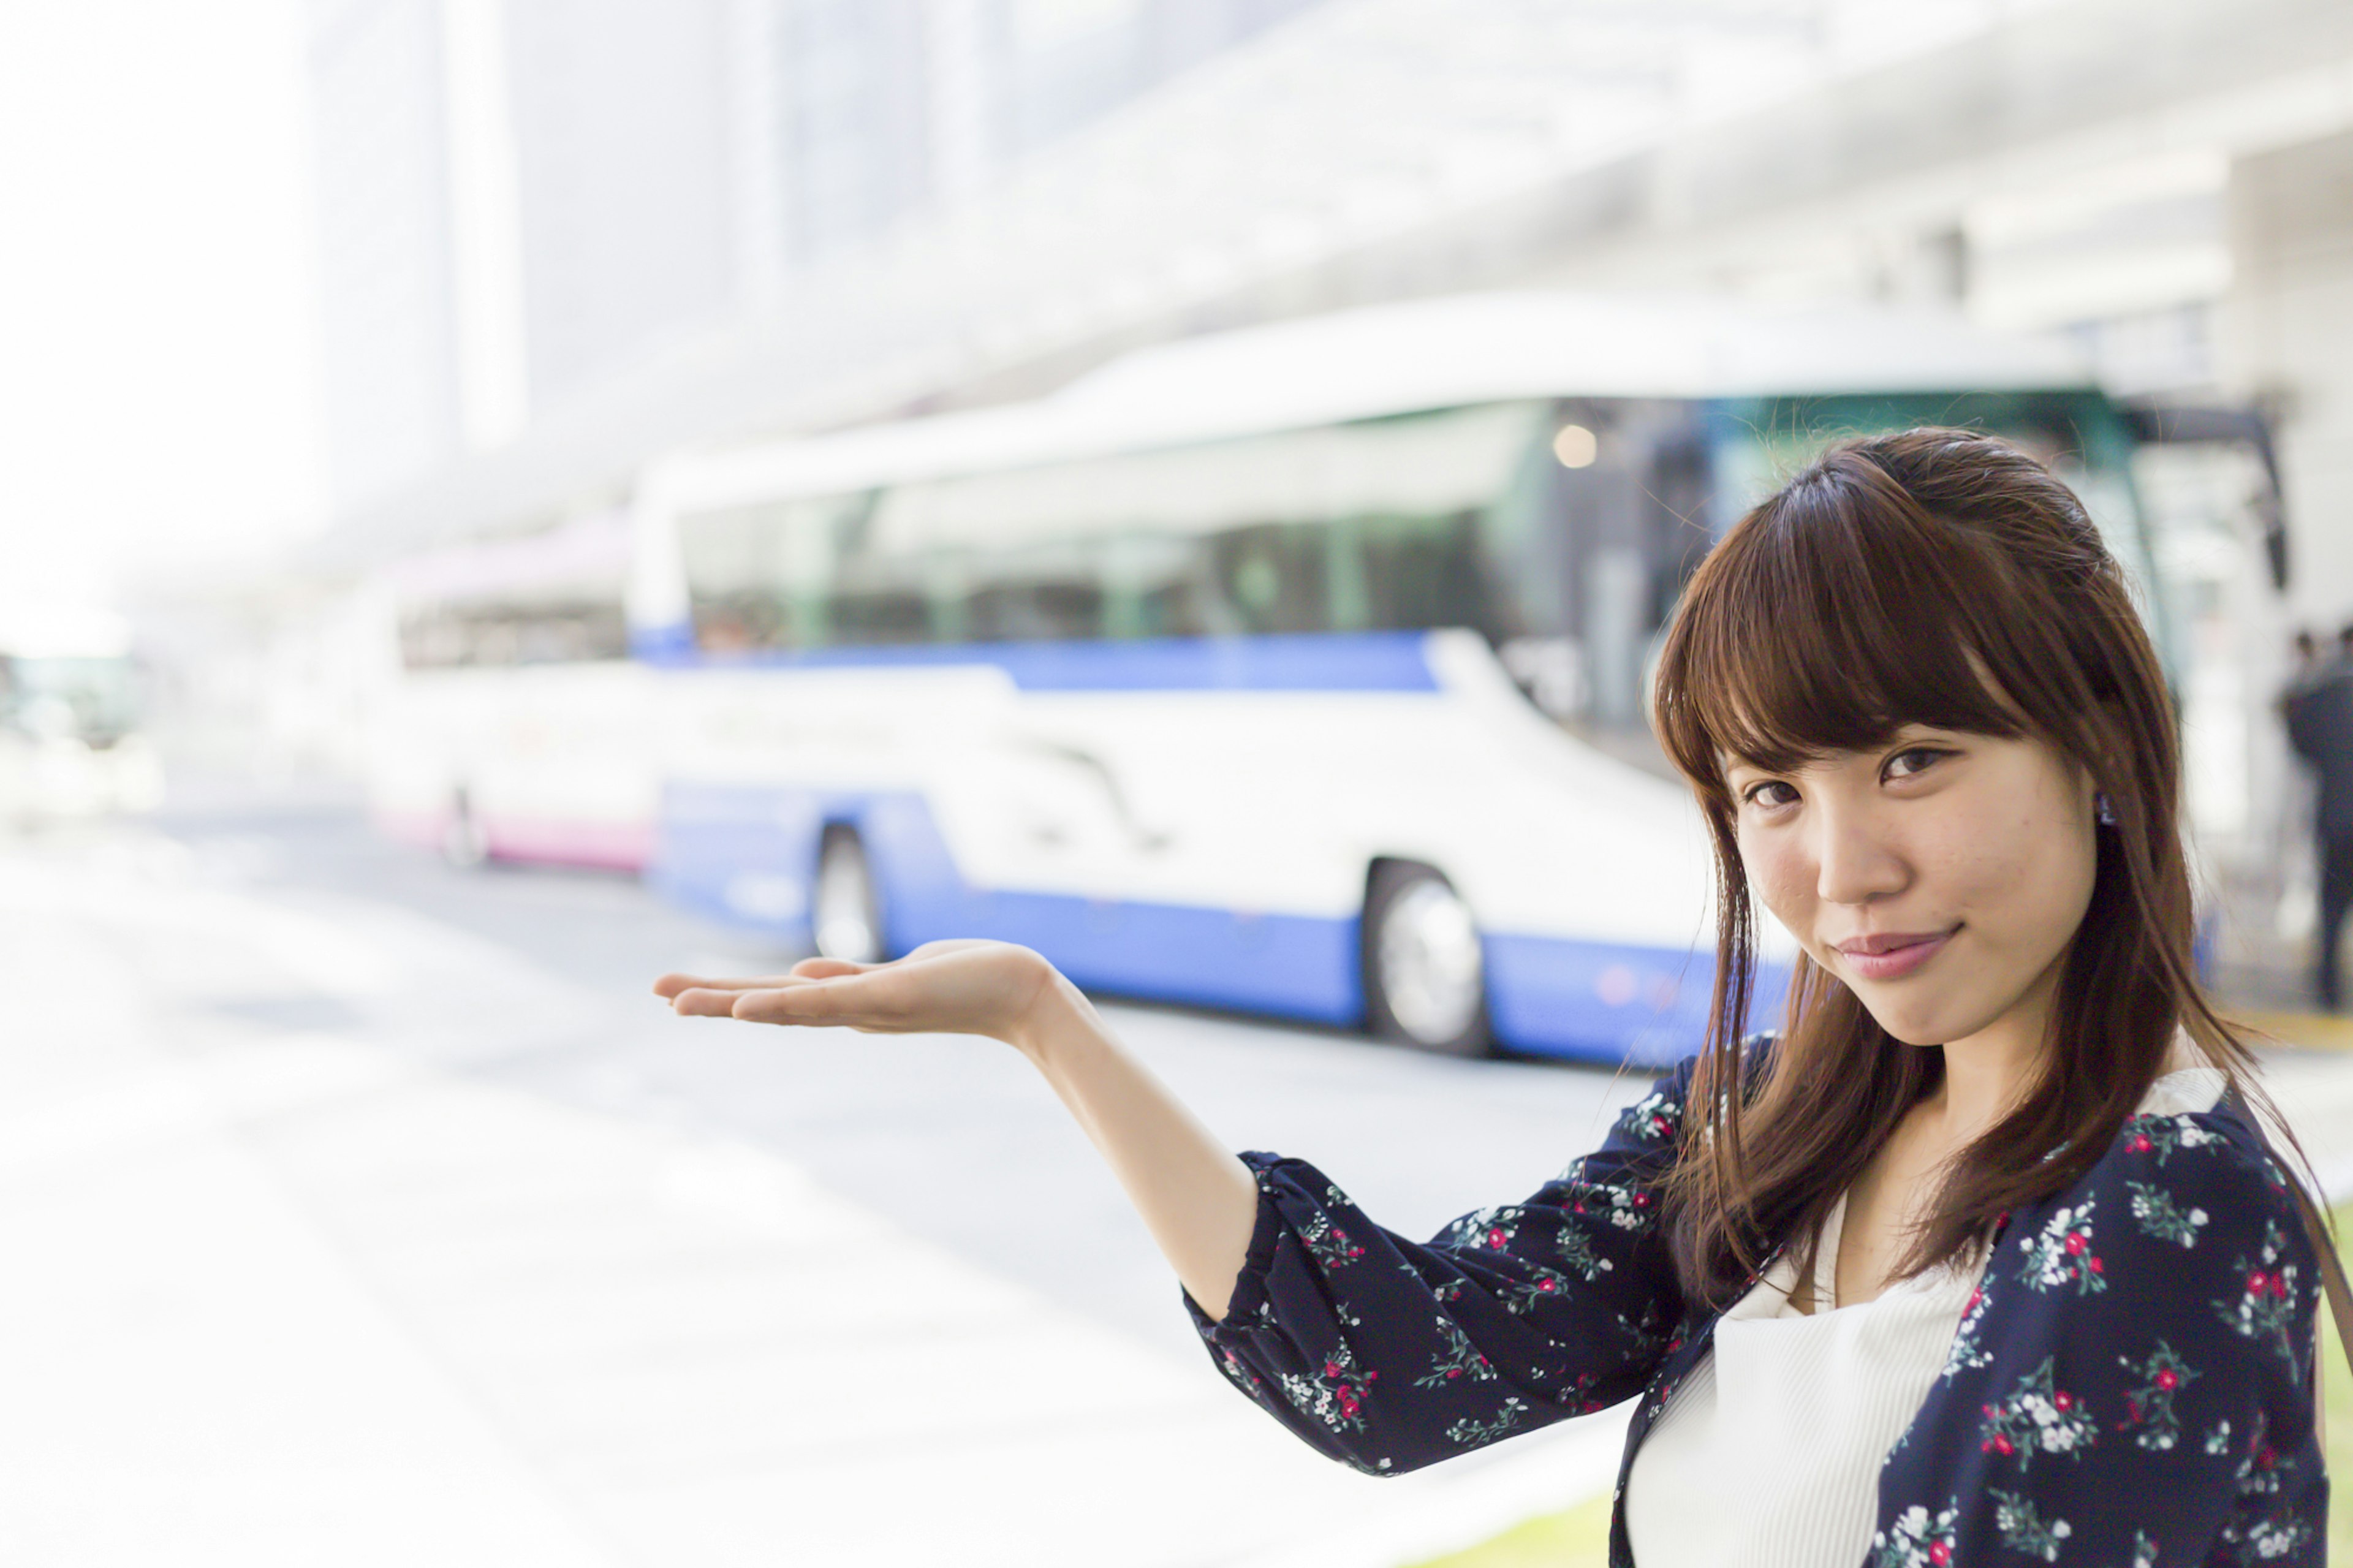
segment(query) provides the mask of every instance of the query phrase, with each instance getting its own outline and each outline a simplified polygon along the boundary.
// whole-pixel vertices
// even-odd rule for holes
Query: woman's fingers
[[[884,976],[855,973],[837,978],[807,981],[796,985],[744,992],[734,997],[731,1016],[747,1021],[779,1024],[829,1024],[865,1027],[890,1026],[892,988]]]
[[[711,977],[675,973],[661,975],[652,987],[657,995],[672,1000],[690,990],[740,992],[778,988],[810,980],[857,974],[880,966],[823,957],[814,957],[799,961],[786,975]]]
[[[683,992],[695,989],[737,991],[782,985],[791,983],[791,976],[744,977],[708,977],[672,973],[664,974],[654,983],[654,993],[665,998],[674,998]]]
[[[822,956],[815,956],[801,961],[794,965],[789,973],[794,977],[804,979],[825,979],[860,973],[879,966]],[[761,983],[760,988],[765,988],[767,983]]]
[[[739,991],[696,987],[681,991],[670,999],[673,1010],[681,1016],[723,1017],[731,1016],[735,1001],[744,994]]]
[[[886,1033],[933,1031],[997,1036],[1034,996],[1040,973],[1050,973],[1034,952],[1000,942],[966,940],[927,943],[895,962],[868,964],[819,957],[803,960],[783,977],[711,979],[681,974],[665,975],[655,986],[681,1016],[721,1016],[779,1025],[825,1024]]]

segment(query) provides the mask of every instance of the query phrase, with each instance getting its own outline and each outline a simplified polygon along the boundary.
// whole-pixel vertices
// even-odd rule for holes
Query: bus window
[[[1099,541],[1032,546],[966,563],[974,584],[963,602],[965,636],[972,641],[1090,640],[1103,637],[1105,598]]]
[[[1192,637],[1229,634],[1240,628],[1235,614],[1213,584],[1199,540],[1129,532],[1108,540],[1103,556],[1103,636],[1113,638]]]
[[[1500,631],[1496,600],[1477,555],[1477,514],[1462,511],[1441,516],[1372,518],[1362,520],[1354,531],[1360,545],[1367,625],[1376,629],[1412,629],[1427,627],[1468,627],[1495,637]]]
[[[679,525],[698,646],[710,652],[833,646],[1321,633],[1465,626],[1499,636],[1517,622],[1497,594],[1520,574],[1517,563],[1486,559],[1487,514],[1510,495],[1544,422],[1535,405],[1497,405],[1108,458],[1061,467],[907,484],[878,494],[786,501],[686,516]]]
[[[118,656],[0,656],[0,730],[11,730],[39,738],[75,737],[99,749],[111,745],[135,730],[137,714],[135,673],[129,658]]]
[[[626,658],[628,636],[622,604],[617,599],[524,603],[443,603],[411,610],[400,619],[400,644],[404,666],[410,668],[582,662]]]
[[[1257,634],[1304,633],[1333,629],[1326,537],[1341,531],[1335,524],[1305,521],[1260,524],[1222,532],[1208,540],[1211,582],[1240,631]]]

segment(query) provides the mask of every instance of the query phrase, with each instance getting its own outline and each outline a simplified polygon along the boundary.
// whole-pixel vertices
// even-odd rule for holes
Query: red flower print
[[[1949,1543],[1940,1539],[1931,1542],[1928,1550],[1929,1561],[1939,1568],[1947,1568],[1952,1558],[1952,1550]]]
[[[2069,1232],[2064,1243],[2065,1250],[2072,1255],[2081,1255],[2087,1247],[2087,1239],[2084,1232]]]
[[[2073,1402],[2071,1395],[2063,1390],[2053,1394],[2053,1403],[2056,1408],[2062,1411],[2072,1409]]]
[[[2178,1374],[2170,1369],[2158,1371],[2155,1379],[2156,1385],[2160,1389],[2169,1392],[2177,1387],[2179,1383]]]
[[[2264,1272],[2259,1270],[2251,1272],[2247,1279],[2246,1289],[2248,1294],[2260,1296],[2266,1293],[2269,1281]]]
[[[2089,1258],[2087,1266],[2092,1273],[2097,1274],[2104,1273],[2102,1260],[2095,1255]]]

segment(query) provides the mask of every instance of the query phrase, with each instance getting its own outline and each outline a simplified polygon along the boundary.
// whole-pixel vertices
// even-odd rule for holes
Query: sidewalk
[[[586,1027],[585,999],[497,952],[421,921],[356,904],[331,923],[197,881],[155,843],[105,861],[18,855],[0,862],[0,1239],[16,1284],[0,1297],[0,1560],[28,1564],[448,1565],[994,1564],[1380,1568],[1451,1548],[1608,1485],[1620,1422],[1597,1417],[1398,1481],[1374,1482],[1314,1457],[1233,1394],[1208,1362],[1177,1363],[911,1237],[762,1151],[548,1103],[440,1067],[481,1042]],[[431,1026],[433,1051],[385,1048],[383,1030]]]

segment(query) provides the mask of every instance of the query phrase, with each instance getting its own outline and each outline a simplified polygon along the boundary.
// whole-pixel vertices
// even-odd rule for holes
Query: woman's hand
[[[1082,994],[1032,950],[996,941],[959,940],[930,942],[889,963],[867,964],[821,958],[806,959],[782,976],[738,980],[666,974],[653,987],[681,1014],[789,1025],[842,1026],[876,1033],[969,1033],[1015,1045],[1037,1067],[1103,1154],[1188,1291],[1212,1318],[1222,1317],[1251,1238],[1258,1203],[1254,1176],[1145,1068],[1120,1047]]]
[[[930,942],[892,962],[869,964],[819,957],[804,960],[782,976],[714,980],[674,973],[658,979],[653,988],[682,1016],[725,1016],[759,1023],[842,1026],[876,1033],[962,1033],[990,1037],[1029,1051],[1041,1016],[1050,1005],[1085,1003],[1045,960],[1027,947],[985,940],[953,940]]]

